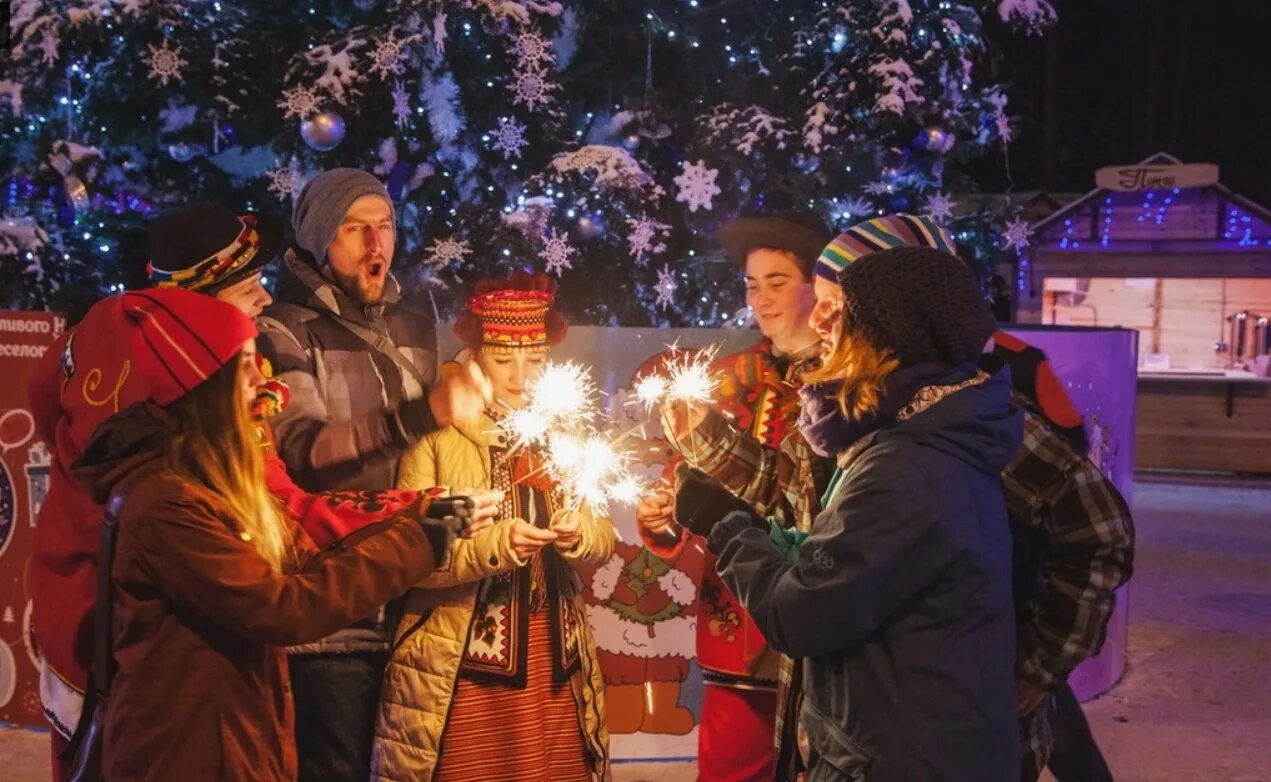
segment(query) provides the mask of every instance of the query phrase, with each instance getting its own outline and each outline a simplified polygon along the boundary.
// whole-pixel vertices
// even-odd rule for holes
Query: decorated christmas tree
[[[470,279],[528,265],[561,276],[564,308],[573,322],[606,325],[720,325],[739,322],[742,288],[715,241],[719,224],[739,214],[795,209],[814,210],[836,227],[890,210],[928,213],[948,223],[981,257],[1001,240],[1002,215],[954,217],[949,194],[975,189],[960,172],[964,164],[1012,140],[1006,91],[986,78],[986,27],[996,35],[1040,33],[1055,17],[1046,0],[781,0],[754,2],[586,0],[309,0],[277,2],[234,0],[17,0],[12,3],[12,47],[0,90],[0,152],[9,172],[0,232],[0,305],[70,309],[130,283],[144,262],[144,221],[165,208],[203,199],[287,215],[293,194],[314,172],[341,165],[370,169],[386,181],[398,211],[397,275],[417,295],[431,297],[443,318]]]

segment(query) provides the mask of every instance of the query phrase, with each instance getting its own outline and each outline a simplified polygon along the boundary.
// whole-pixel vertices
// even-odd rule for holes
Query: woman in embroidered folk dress
[[[456,541],[439,570],[409,594],[382,692],[373,761],[373,780],[523,780],[584,781],[605,776],[608,763],[608,738],[604,723],[603,683],[580,595],[579,570],[596,567],[612,555],[616,535],[609,520],[559,508],[556,488],[540,474],[534,451],[509,452],[509,438],[499,425],[505,413],[525,406],[525,387],[542,369],[550,346],[562,340],[567,326],[553,310],[554,282],[545,276],[517,274],[512,279],[481,281],[454,328],[494,386],[495,405],[479,424],[450,427],[425,438],[403,459],[398,487],[471,486],[504,490],[503,519],[469,539]]]

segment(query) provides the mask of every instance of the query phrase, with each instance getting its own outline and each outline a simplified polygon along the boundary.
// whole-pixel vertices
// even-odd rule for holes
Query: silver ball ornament
[[[316,114],[301,122],[300,131],[302,138],[308,146],[316,151],[323,152],[333,149],[343,141],[346,129],[343,117],[338,112],[328,110]]]
[[[182,141],[168,146],[168,152],[171,158],[177,162],[184,163],[192,159],[196,153],[195,147]]]
[[[641,138],[639,134],[633,133],[624,137],[621,142],[621,146],[628,151],[635,151],[640,146]]]

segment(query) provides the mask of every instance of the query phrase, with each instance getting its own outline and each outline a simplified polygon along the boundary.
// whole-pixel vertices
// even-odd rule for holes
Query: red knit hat
[[[178,287],[130,292],[98,302],[68,336],[60,356],[63,379],[61,402],[82,442],[105,420],[133,403],[147,401],[167,406],[199,385],[236,356],[245,341],[258,334],[253,321],[231,304]]]
[[[515,348],[543,347],[557,344],[564,339],[567,329],[564,319],[551,309],[555,301],[556,282],[546,275],[517,272],[508,279],[488,279],[479,281],[463,312],[454,325],[454,332],[466,346],[475,350],[485,346]]]

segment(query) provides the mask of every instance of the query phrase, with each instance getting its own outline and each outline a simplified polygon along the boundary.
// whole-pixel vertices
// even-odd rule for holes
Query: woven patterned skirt
[[[550,611],[540,611],[529,614],[526,688],[518,689],[499,684],[478,683],[462,678],[458,680],[448,721],[445,728],[434,782],[525,782],[531,780],[550,780],[554,782],[589,782],[592,777],[575,700],[569,686],[552,682]]]

